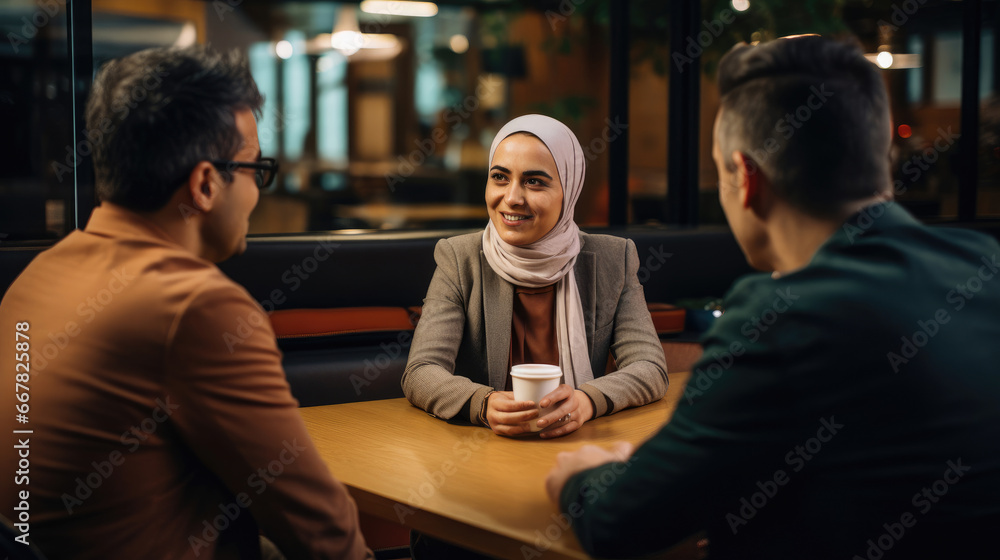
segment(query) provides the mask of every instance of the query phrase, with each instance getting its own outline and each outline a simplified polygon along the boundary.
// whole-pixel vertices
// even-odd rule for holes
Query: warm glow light
[[[887,51],[879,52],[876,58],[876,62],[879,67],[886,69],[892,66],[893,61],[893,57],[891,53]]]
[[[361,49],[396,49],[399,45],[399,40],[394,34],[368,34],[351,31],[341,31],[331,35],[331,46],[338,51],[347,56],[357,53]]]
[[[288,59],[292,56],[293,52],[293,46],[289,41],[285,40],[280,40],[275,46],[275,52],[277,56],[283,59]]]
[[[173,46],[179,48],[185,48],[194,45],[197,41],[197,30],[192,22],[186,22],[182,28],[181,32]]]
[[[921,55],[917,54],[895,53],[890,53],[887,49],[876,53],[865,53],[865,57],[872,63],[883,69],[909,69],[922,67]]]
[[[398,0],[394,1],[366,0],[360,3],[360,9],[364,12],[372,14],[413,17],[430,17],[438,14],[438,8],[436,4],[432,2],[406,1]]]
[[[355,7],[349,6],[343,6],[340,11],[330,38],[331,47],[345,56],[351,56],[361,49],[363,42],[362,35],[358,24]]]
[[[469,42],[467,37],[460,34],[456,34],[451,37],[449,41],[449,45],[452,51],[458,54],[464,53],[468,50],[469,46]]]
[[[364,41],[363,35],[359,32],[355,31],[339,31],[331,35],[331,47],[348,57],[361,49]]]
[[[399,47],[399,39],[393,34],[382,34],[364,33],[362,36],[362,43],[361,48],[366,49],[393,49]]]
[[[741,12],[746,11],[750,6],[749,0],[732,0],[731,4],[736,11]]]
[[[912,133],[911,126],[904,124],[899,125],[897,130],[900,137],[905,139],[911,137]]]

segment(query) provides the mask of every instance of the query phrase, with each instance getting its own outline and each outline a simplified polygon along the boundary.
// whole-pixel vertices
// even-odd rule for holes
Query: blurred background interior
[[[1000,218],[1000,62],[995,41],[1000,28],[997,0],[716,0],[664,2],[656,0],[522,0],[310,2],[219,0],[4,0],[0,5],[0,124],[0,244],[52,241],[83,225],[93,206],[93,180],[81,111],[94,73],[104,61],[152,46],[204,44],[244,51],[267,102],[258,126],[263,155],[277,157],[282,170],[252,216],[252,234],[328,231],[419,230],[483,227],[487,219],[483,195],[489,146],[496,130],[512,117],[537,111],[564,121],[575,131],[588,156],[587,184],[576,211],[579,224],[594,227],[724,227],[711,151],[711,129],[718,102],[714,73],[719,58],[737,42],[764,41],[789,34],[812,33],[855,38],[883,72],[895,118],[893,158],[902,203],[927,222]],[[972,128],[976,143],[954,142],[956,137]],[[962,153],[971,144],[976,154]]]

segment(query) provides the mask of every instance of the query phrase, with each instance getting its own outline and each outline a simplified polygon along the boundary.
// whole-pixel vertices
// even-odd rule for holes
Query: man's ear
[[[212,164],[206,161],[202,161],[197,164],[189,175],[185,187],[190,194],[193,205],[198,211],[207,212],[211,211],[216,201],[220,186],[216,170]]]
[[[732,155],[732,159],[736,167],[737,184],[740,189],[741,203],[744,208],[749,208],[753,205],[757,204],[762,194],[762,184],[764,180],[763,176],[757,162],[742,152],[734,151]]]

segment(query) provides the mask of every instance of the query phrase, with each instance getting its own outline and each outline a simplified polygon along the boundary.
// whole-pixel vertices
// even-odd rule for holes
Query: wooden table
[[[688,373],[671,373],[668,395],[657,402],[589,422],[574,434],[554,440],[542,440],[536,437],[508,438],[497,436],[486,428],[452,424],[431,417],[402,398],[300,409],[313,441],[334,475],[348,487],[360,510],[487,554],[512,559],[536,558],[571,559],[586,558],[571,530],[567,530],[555,505],[548,500],[543,482],[558,452],[572,450],[589,443],[606,445],[622,439],[638,444],[652,436],[669,418],[681,397]]]

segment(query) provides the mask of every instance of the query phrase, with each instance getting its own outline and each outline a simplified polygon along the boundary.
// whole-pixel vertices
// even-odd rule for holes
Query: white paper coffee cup
[[[514,397],[515,401],[533,401],[537,405],[547,395],[556,389],[560,385],[562,374],[560,366],[545,364],[523,364],[512,366],[511,373]],[[538,417],[530,422],[531,431],[539,431],[537,424],[537,419],[554,410],[556,405],[539,410]]]

